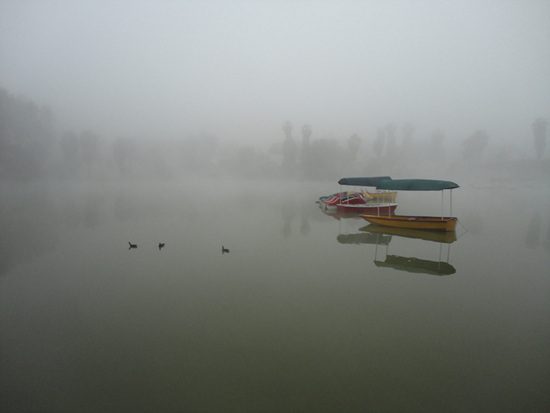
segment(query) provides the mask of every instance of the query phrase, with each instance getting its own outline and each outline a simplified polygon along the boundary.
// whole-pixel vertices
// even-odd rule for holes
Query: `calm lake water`
[[[340,188],[329,183],[241,183],[231,181],[198,183],[71,184],[3,186],[1,194],[0,335],[0,410],[7,412],[169,412],[459,412],[550,411],[550,191],[548,185],[497,186],[484,188],[465,186],[453,191],[453,214],[459,217],[455,242],[370,234],[363,219],[342,219],[324,214],[314,201]],[[398,194],[398,213],[439,214],[441,194]],[[139,244],[137,249],[128,250],[128,242]],[[231,251],[222,255],[222,244]],[[159,252],[158,242],[167,243]]]

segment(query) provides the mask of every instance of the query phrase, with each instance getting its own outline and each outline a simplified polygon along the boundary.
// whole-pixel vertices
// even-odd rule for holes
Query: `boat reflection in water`
[[[457,270],[449,263],[450,249],[450,245],[457,240],[455,231],[441,232],[400,228],[394,228],[375,225],[371,225],[359,229],[371,235],[390,236],[390,241],[392,236],[413,239],[418,239],[435,242],[440,244],[439,253],[439,259],[436,261],[396,255],[388,254],[389,247],[389,243],[379,245],[386,245],[385,260],[378,260],[378,244],[376,245],[374,262],[377,267],[390,268],[400,271],[404,271],[412,273],[422,273],[441,276],[454,274]],[[443,244],[447,244],[446,260],[442,260],[443,252]]]
[[[358,233],[354,234],[339,234],[337,237],[338,242],[342,244],[353,244],[357,245],[361,244],[382,245],[389,245],[392,237],[391,235],[388,235],[376,233]]]
[[[456,231],[449,231],[445,232],[414,229],[400,228],[389,227],[372,224],[363,227],[359,230],[369,233],[392,235],[407,238],[419,239],[441,243],[451,244],[457,240]]]

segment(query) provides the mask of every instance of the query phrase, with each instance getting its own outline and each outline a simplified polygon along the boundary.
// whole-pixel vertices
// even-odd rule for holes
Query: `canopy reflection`
[[[365,232],[397,236],[401,237],[419,239],[441,243],[454,243],[457,239],[455,230],[445,232],[403,228],[389,227],[372,224],[366,226],[359,229]]]
[[[391,268],[398,271],[403,271],[411,273],[421,273],[440,276],[449,275],[456,273],[456,269],[449,263],[450,249],[450,245],[457,240],[455,231],[441,232],[401,228],[394,228],[370,224],[359,229],[369,234],[389,237],[389,242],[394,237],[398,237],[417,240],[436,242],[440,244],[438,260],[431,260],[392,254],[388,253],[390,243],[383,244],[378,242],[376,245],[374,262],[377,267],[386,268]],[[378,258],[378,245],[386,245],[385,260],[379,260]],[[443,244],[447,244],[447,249],[446,260],[442,260],[443,252]]]
[[[413,257],[405,257],[394,255],[387,255],[385,261],[374,260],[374,264],[378,267],[392,268],[399,271],[404,271],[414,273],[424,273],[432,275],[438,275],[438,276],[455,274],[456,270],[453,266],[446,262],[440,261],[435,261],[420,259]]]

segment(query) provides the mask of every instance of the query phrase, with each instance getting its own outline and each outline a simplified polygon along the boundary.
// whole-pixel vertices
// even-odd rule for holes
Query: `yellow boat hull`
[[[377,215],[361,215],[361,217],[372,224],[398,228],[421,229],[436,231],[452,231],[456,229],[457,217],[442,217],[420,216],[415,216],[393,215],[389,216]]]

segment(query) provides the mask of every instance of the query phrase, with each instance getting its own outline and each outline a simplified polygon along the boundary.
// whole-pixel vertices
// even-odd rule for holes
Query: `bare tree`
[[[395,153],[396,145],[396,137],[397,125],[393,122],[391,122],[387,124],[385,128],[387,136],[386,154],[389,156],[393,155]]]
[[[305,124],[302,128],[302,149],[309,147],[310,142],[310,138],[312,134],[312,129],[310,125],[309,124]]]
[[[288,139],[292,137],[292,128],[293,126],[291,122],[290,121],[286,121],[283,126],[282,129],[284,131],[285,135],[286,138]]]
[[[361,142],[361,138],[356,134],[354,134],[348,139],[347,143],[347,147],[350,161],[354,161],[357,159],[357,155],[360,147]]]
[[[63,156],[64,161],[66,166],[70,169],[74,169],[77,167],[80,148],[80,143],[77,136],[75,132],[71,131],[66,131],[63,135],[60,140],[60,145]]]
[[[293,176],[296,165],[296,145],[292,137],[292,124],[290,121],[286,121],[282,128],[285,134],[285,140],[282,145],[283,163],[283,172],[287,175]]]
[[[431,133],[430,138],[430,147],[431,149],[430,154],[435,160],[439,160],[443,159],[445,155],[445,151],[443,146],[445,139],[445,135],[443,131],[438,128]]]
[[[377,137],[375,141],[374,142],[373,147],[375,154],[379,159],[382,154],[384,149],[386,137],[386,133],[384,129],[379,129],[377,132]]]
[[[89,175],[91,172],[92,164],[99,162],[101,159],[101,149],[100,140],[98,136],[93,132],[88,130],[81,133],[80,138],[80,144],[82,161],[86,165]]]
[[[412,138],[414,134],[415,130],[415,125],[411,122],[406,122],[402,127],[403,141],[403,145],[406,146],[410,146],[412,142]]]

